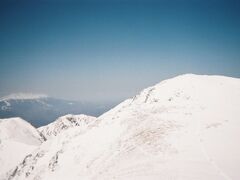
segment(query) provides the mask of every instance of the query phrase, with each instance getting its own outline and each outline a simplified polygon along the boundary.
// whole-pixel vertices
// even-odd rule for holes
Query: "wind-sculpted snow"
[[[240,80],[232,78],[220,76],[183,75],[160,83],[144,90],[133,98],[125,101],[98,118],[95,125],[82,131],[77,128],[70,128],[45,142],[33,153],[22,161],[16,169],[8,172],[6,179],[35,179],[39,180],[44,179],[58,180],[65,179],[116,179],[120,180],[153,179],[176,180],[180,179],[189,180],[195,179],[202,180],[236,180],[240,179],[240,146],[238,138],[240,134]]]

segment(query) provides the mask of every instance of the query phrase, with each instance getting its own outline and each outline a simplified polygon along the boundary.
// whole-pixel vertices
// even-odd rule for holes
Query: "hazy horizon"
[[[233,0],[209,0],[175,0],[171,1],[161,0],[123,1],[119,0],[113,1],[104,0],[100,2],[95,0],[89,1],[54,1],[50,0],[30,1],[26,0],[22,1],[0,1],[0,21],[1,25],[0,36],[0,96],[21,92],[26,93],[41,93],[58,98],[74,100],[104,102],[114,102],[123,100],[136,94],[142,89],[155,84],[162,80],[186,73],[223,75],[234,77],[240,77],[240,20],[240,2]]]

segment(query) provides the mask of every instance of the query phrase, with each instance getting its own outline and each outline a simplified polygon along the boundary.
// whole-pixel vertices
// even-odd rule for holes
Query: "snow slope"
[[[0,166],[1,164],[0,172],[0,176],[2,175],[1,174],[5,173],[11,169],[16,167],[16,165],[20,163],[24,157],[30,153],[44,141],[44,139],[36,129],[28,123],[20,118],[12,118],[8,119],[0,119]]]
[[[13,171],[9,172],[5,179],[49,179],[54,180],[73,179],[100,179],[137,180],[147,179],[180,180],[178,179],[191,180],[195,179],[202,180],[236,180],[240,179],[240,146],[239,142],[240,132],[240,79],[220,76],[206,76],[187,74],[170,79],[148,88],[144,90],[133,98],[123,102],[108,112],[98,118],[99,124],[85,131],[80,131],[76,128],[72,128],[45,142],[33,153],[29,156]]]
[[[41,127],[37,129],[48,139],[52,137],[54,137],[66,130],[70,128],[77,127],[84,129],[91,125],[96,123],[96,118],[94,117],[81,114],[82,115],[75,115],[70,114],[60,117],[55,121],[54,122],[42,127]]]

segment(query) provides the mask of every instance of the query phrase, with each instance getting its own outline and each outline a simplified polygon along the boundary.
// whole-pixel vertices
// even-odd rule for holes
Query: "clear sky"
[[[90,0],[86,1],[62,0],[39,0],[35,1],[0,0],[0,95],[19,92],[45,93],[51,96],[68,99],[98,101],[118,101],[132,96],[142,89],[167,78],[186,73],[227,75],[240,78],[240,1],[226,0],[126,0]]]

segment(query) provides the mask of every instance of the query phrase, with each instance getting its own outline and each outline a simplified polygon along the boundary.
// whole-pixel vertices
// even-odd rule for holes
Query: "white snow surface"
[[[42,180],[46,179],[55,180],[73,180],[82,179],[90,180],[101,179],[106,180],[110,179],[125,180],[194,180],[240,180],[240,145],[239,141],[240,133],[240,79],[220,76],[210,76],[187,74],[167,80],[146,89],[134,97],[123,102],[97,119],[98,123],[84,131],[74,128],[64,131],[54,138],[50,139],[43,143],[14,170],[5,175],[2,179],[12,179],[23,180],[27,179]]]
[[[96,123],[96,118],[91,116],[83,115],[85,114],[75,115],[70,114],[60,117],[55,121],[54,122],[42,127],[38,128],[39,131],[48,139],[56,136],[64,131],[70,129],[68,128],[78,127],[78,129],[79,131],[83,129],[85,129],[91,126]]]
[[[30,124],[20,118],[10,118],[8,119],[0,119],[0,176],[5,173],[11,169],[16,167],[16,165],[20,163],[25,156],[29,154],[35,149],[44,141],[37,130]]]

